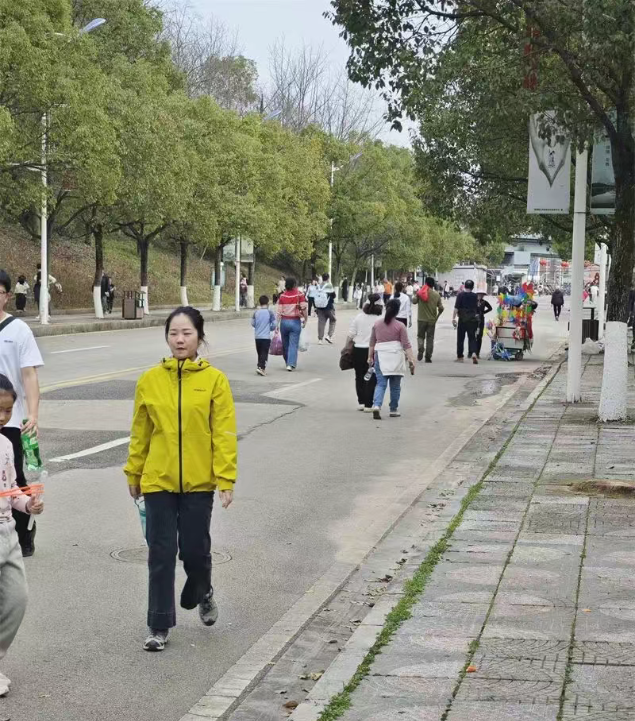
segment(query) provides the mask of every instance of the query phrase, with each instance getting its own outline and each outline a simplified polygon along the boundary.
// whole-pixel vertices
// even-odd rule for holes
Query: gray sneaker
[[[199,615],[204,625],[212,627],[217,622],[219,613],[217,604],[214,599],[213,592],[210,592],[199,605]]]
[[[150,652],[156,652],[163,651],[168,642],[168,635],[169,631],[166,629],[149,629],[149,634],[144,643],[143,649]]]

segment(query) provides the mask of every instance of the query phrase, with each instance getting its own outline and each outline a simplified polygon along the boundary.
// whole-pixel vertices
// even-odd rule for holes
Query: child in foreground
[[[27,600],[27,589],[24,564],[12,514],[12,507],[27,514],[38,515],[43,511],[43,502],[36,496],[32,497],[22,492],[16,482],[12,443],[0,434],[0,660],[5,656],[21,624],[25,612]],[[6,376],[0,374],[0,428],[4,427],[11,418],[17,396],[12,384]],[[11,681],[0,672],[0,697],[8,693]]]
[[[252,325],[255,330],[255,340],[258,357],[257,368],[257,373],[262,376],[266,375],[266,368],[271,342],[271,332],[276,330],[277,322],[274,312],[269,307],[269,299],[265,294],[259,298],[259,307],[254,313],[252,320]]]

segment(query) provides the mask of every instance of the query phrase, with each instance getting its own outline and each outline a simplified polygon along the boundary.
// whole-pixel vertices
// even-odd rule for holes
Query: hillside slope
[[[52,289],[52,308],[74,309],[92,308],[92,287],[94,275],[94,248],[81,241],[69,241],[55,238],[50,245],[50,273],[62,284],[62,293]],[[149,305],[179,305],[180,263],[177,251],[167,244],[151,246],[149,257]],[[19,274],[25,274],[31,287],[40,255],[39,242],[33,240],[19,230],[0,226],[0,267],[8,271],[14,283]],[[109,237],[104,242],[104,262],[107,273],[112,276],[118,291],[118,301],[123,290],[137,290],[139,286],[139,262],[134,241]],[[210,251],[201,259],[201,251],[192,250],[188,265],[188,296],[191,304],[206,306],[212,305],[210,285],[213,269]],[[258,262],[256,268],[256,297],[264,293],[270,296],[281,272]],[[227,285],[223,294],[223,305],[229,307],[234,303],[234,268],[227,268]],[[33,304],[30,298],[27,308],[32,311]]]

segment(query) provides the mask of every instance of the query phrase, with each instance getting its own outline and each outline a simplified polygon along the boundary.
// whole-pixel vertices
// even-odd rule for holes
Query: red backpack
[[[423,302],[427,302],[429,299],[429,293],[430,287],[426,284],[424,284],[422,288],[418,291],[417,295]]]

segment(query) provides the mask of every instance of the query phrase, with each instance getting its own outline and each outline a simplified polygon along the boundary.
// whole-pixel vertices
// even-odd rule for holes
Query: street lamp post
[[[48,259],[48,204],[47,200],[48,186],[48,172],[47,163],[48,145],[49,113],[47,112],[42,115],[41,175],[42,191],[40,218],[41,248],[40,269],[40,300],[39,307],[40,323],[47,326],[50,322],[49,303],[49,285],[48,280],[49,276]],[[103,18],[96,18],[80,29],[79,34],[88,34],[108,22]],[[55,33],[55,35],[66,37],[61,33]]]

